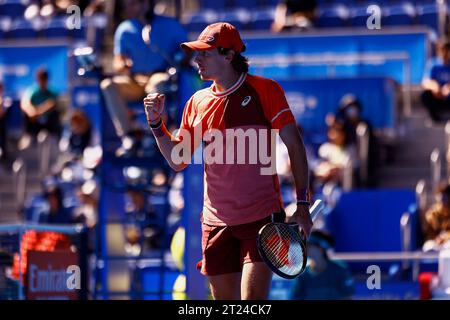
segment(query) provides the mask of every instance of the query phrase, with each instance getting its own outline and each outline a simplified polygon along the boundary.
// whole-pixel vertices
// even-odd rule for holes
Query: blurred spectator
[[[83,10],[83,15],[89,17],[99,13],[104,13],[106,9],[105,7],[106,3],[105,5],[106,0],[92,0],[88,5],[84,11]]]
[[[59,138],[61,130],[60,114],[57,107],[57,94],[48,87],[49,77],[49,72],[45,69],[39,69],[36,74],[37,85],[29,89],[24,95],[21,100],[21,108],[25,115],[25,129],[26,133],[19,142],[19,149],[24,149],[28,147],[31,141],[31,137],[36,137],[39,132],[44,129],[55,135]]]
[[[278,32],[295,28],[300,29],[298,30],[311,28],[314,22],[316,16],[317,0],[281,0],[277,6],[275,10],[275,16],[274,21],[272,25],[272,31]]]
[[[424,216],[423,227],[424,235],[426,240],[423,246],[423,251],[438,250],[444,246],[450,246],[450,185],[446,184],[441,184],[438,190],[438,199],[435,204],[430,207],[426,212]]]
[[[70,6],[75,5],[79,7],[81,12],[84,12],[86,8],[90,5],[91,0],[41,0],[41,7],[40,14],[42,17],[63,16],[67,16],[67,10]]]
[[[329,259],[327,251],[331,249],[333,245],[333,240],[331,236],[323,231],[316,230],[312,232],[307,244],[307,252],[309,260],[309,265],[304,272],[295,283],[293,291],[292,298],[298,300],[333,300],[350,299],[354,291],[353,278],[347,266],[342,262],[333,261]]]
[[[60,150],[63,152],[68,151],[77,156],[81,156],[86,148],[91,144],[92,136],[92,130],[90,121],[86,114],[82,111],[76,108],[73,112],[70,118],[70,122],[69,127],[63,134],[63,136],[60,142]]]
[[[438,57],[429,62],[427,70],[425,72],[425,77],[422,82],[423,92],[421,97],[424,105],[427,109],[431,118],[435,121],[439,121],[448,119],[450,108],[450,39],[445,39],[440,41],[439,40],[437,47]],[[447,113],[447,117],[445,117],[444,113]]]
[[[7,114],[9,105],[8,107],[6,100],[4,96],[4,86],[2,82],[0,80],[0,160],[8,159],[7,146],[6,124],[6,122]]]
[[[127,196],[128,202],[126,208],[127,221],[126,236],[128,243],[126,248],[128,252],[141,252],[142,249],[146,250],[156,249],[161,247],[162,237],[161,223],[158,221],[158,217],[152,205],[148,200],[147,195],[144,191],[133,189],[129,189],[127,192]],[[145,246],[145,248],[141,248],[141,244]]]
[[[368,155],[367,153],[368,161],[367,165],[368,171],[368,177],[367,186],[376,186],[377,182],[377,170],[379,162],[379,146],[377,138],[374,134],[370,122],[362,118],[362,114],[363,108],[361,102],[352,94],[346,94],[341,99],[339,103],[339,107],[335,115],[327,115],[326,121],[329,125],[336,120],[341,121],[344,125],[344,129],[348,138],[348,142],[358,147],[357,128],[362,124],[366,126],[368,131]]]
[[[328,127],[328,141],[320,146],[318,152],[320,160],[316,167],[313,169],[315,177],[321,182],[326,183],[341,184],[343,179],[344,169],[348,167],[355,169],[358,163],[355,143],[351,143],[347,134],[343,122],[336,120]]]
[[[63,204],[63,192],[59,186],[53,185],[55,186],[49,186],[44,192],[44,198],[48,204],[48,211],[43,213],[39,217],[39,223],[58,224],[62,224],[73,223],[72,212],[70,208],[66,208]]]
[[[10,278],[8,274],[13,264],[13,255],[7,252],[0,248],[0,300],[14,300],[18,299],[18,286],[17,282]]]
[[[88,180],[82,184],[79,188],[77,188],[76,194],[79,201],[79,205],[74,209],[74,222],[78,223],[82,223],[86,225],[90,228],[94,228],[97,223],[97,218],[98,198],[99,196],[97,184],[94,180]]]
[[[126,112],[127,103],[140,101],[147,93],[155,89],[159,83],[169,80],[166,71],[169,66],[173,66],[177,54],[182,54],[178,44],[187,40],[187,33],[176,19],[169,17],[154,14],[154,6],[153,1],[137,0],[125,0],[121,2],[124,6],[124,11],[128,19],[122,22],[116,30],[114,38],[114,52],[113,69],[119,74],[112,78],[103,80],[101,86],[106,102],[109,111],[116,126],[119,136],[127,135],[130,130],[123,122],[127,123],[132,119],[133,115],[130,111]],[[117,123],[121,123],[121,128],[116,125]],[[147,44],[144,39],[148,39]]]

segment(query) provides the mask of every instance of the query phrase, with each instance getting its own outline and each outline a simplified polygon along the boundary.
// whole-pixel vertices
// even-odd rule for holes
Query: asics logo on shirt
[[[248,104],[251,100],[251,96],[246,96],[242,102],[241,105],[243,107],[247,106]]]

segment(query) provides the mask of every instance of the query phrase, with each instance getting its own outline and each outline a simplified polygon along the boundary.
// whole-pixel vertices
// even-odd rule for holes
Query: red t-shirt
[[[271,154],[275,151],[275,145],[270,143],[270,129],[280,129],[287,124],[296,122],[288,105],[283,89],[273,80],[247,74],[242,74],[237,82],[225,92],[217,92],[214,86],[196,92],[187,103],[184,110],[178,138],[183,141],[191,141],[192,151],[196,144],[192,138],[195,133],[203,138],[204,146],[203,152],[204,164],[204,195],[203,218],[204,223],[217,226],[246,224],[264,218],[280,210],[281,200],[278,179],[274,168],[263,174],[261,168],[276,167],[274,157],[268,165]]]

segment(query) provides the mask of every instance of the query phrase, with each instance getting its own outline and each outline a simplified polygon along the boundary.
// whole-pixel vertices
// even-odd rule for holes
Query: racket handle
[[[319,199],[314,202],[314,203],[310,208],[310,212],[312,221],[314,222],[314,221],[323,210],[325,207],[325,205],[323,201]]]

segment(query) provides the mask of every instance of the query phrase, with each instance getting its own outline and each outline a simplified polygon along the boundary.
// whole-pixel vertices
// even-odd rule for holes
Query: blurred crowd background
[[[196,262],[184,237],[198,237],[189,217],[199,218],[202,176],[195,170],[180,174],[171,170],[161,156],[145,120],[142,98],[152,92],[166,93],[167,110],[164,121],[171,130],[178,128],[185,101],[193,92],[210,84],[201,82],[189,55],[178,48],[181,42],[195,38],[209,23],[224,21],[234,24],[243,34],[252,73],[273,78],[282,85],[307,147],[312,197],[326,201],[327,209],[317,222],[309,246],[311,264],[297,282],[274,278],[271,299],[321,299],[366,298],[426,299],[448,297],[444,290],[450,286],[449,248],[450,232],[450,124],[450,75],[449,4],[447,0],[348,0],[344,1],[322,0],[169,0],[165,1],[117,0],[70,1],[66,0],[0,0],[0,299],[37,298],[30,290],[30,265],[38,258],[29,252],[69,252],[76,255],[83,267],[84,299],[179,299],[196,296],[207,289],[189,271]],[[278,141],[277,168],[287,212],[292,211],[296,196],[285,145]],[[381,266],[383,291],[370,290],[366,284],[368,265]],[[50,289],[39,298],[48,297]]]

